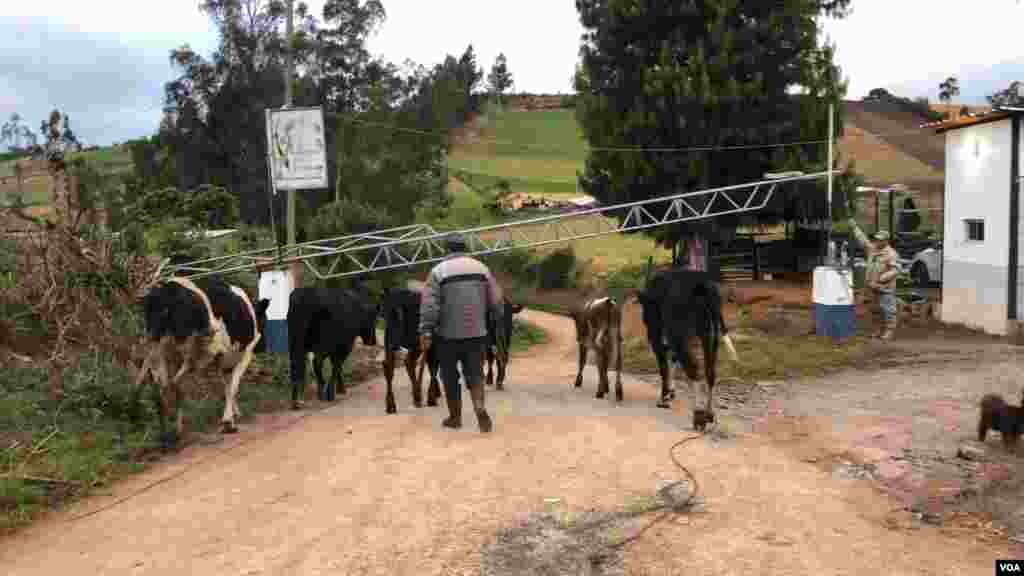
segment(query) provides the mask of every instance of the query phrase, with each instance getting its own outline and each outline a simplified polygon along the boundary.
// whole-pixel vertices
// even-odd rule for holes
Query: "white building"
[[[941,317],[943,322],[962,324],[997,335],[1016,335],[1021,333],[1021,320],[1024,315],[1024,263],[1021,219],[1024,214],[1020,200],[1024,162],[1024,134],[1021,129],[1024,108],[998,108],[991,112],[928,125],[945,134],[945,178],[942,289]]]

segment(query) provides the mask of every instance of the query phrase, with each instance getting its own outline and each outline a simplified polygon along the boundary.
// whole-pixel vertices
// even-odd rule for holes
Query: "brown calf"
[[[584,306],[573,311],[578,345],[578,372],[574,387],[581,387],[583,370],[586,363],[588,348],[596,351],[599,382],[596,398],[603,398],[609,391],[608,371],[614,354],[616,361],[616,377],[615,398],[620,402],[624,399],[621,379],[622,357],[622,308],[614,298],[603,297],[588,300]]]

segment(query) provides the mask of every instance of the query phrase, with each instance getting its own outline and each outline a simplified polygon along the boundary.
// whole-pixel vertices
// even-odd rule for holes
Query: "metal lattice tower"
[[[479,256],[521,248],[530,248],[605,235],[653,228],[672,224],[756,211],[765,207],[780,184],[812,180],[831,176],[829,171],[810,174],[788,173],[766,180],[656,198],[461,230],[468,246],[467,254]],[[263,249],[195,261],[165,268],[161,278],[173,276],[193,278],[278,267],[294,262],[303,262],[317,279],[339,278],[408,267],[440,261],[448,255],[440,240],[453,231],[438,232],[427,224],[415,224],[366,233]],[[591,216],[612,216],[623,212],[627,213],[621,221]],[[651,210],[663,212],[658,217]]]

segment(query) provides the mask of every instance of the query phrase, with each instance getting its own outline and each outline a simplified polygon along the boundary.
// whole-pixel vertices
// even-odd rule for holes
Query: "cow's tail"
[[[617,307],[617,300],[613,297],[609,297],[607,301],[608,305],[606,309],[605,338],[610,338],[613,340],[612,347],[607,349],[614,352],[614,346],[618,345],[616,334],[611,331],[614,325],[614,313]]]
[[[711,343],[713,350],[717,350],[720,342],[724,342],[727,351],[732,361],[738,363],[739,358],[724,321],[724,317],[721,311],[721,300],[718,291],[714,285],[707,285],[708,297],[705,301],[707,308],[708,335],[712,338]]]
[[[706,360],[714,365],[717,361],[717,353],[722,334],[721,329],[721,324],[717,313],[720,308],[717,296],[717,292],[714,288],[710,283],[705,285],[706,296],[704,300],[706,308],[705,323],[706,324],[705,337],[708,341],[708,348],[714,356]]]
[[[721,305],[720,298],[718,298],[716,304],[714,314],[721,331],[721,338],[725,345],[731,360],[736,363],[739,363],[739,359],[738,354],[734,346],[727,327],[724,321],[724,316],[721,311]]]
[[[394,307],[390,299],[385,298],[384,309],[385,332],[384,339],[384,349],[385,353],[391,352],[395,337],[394,330],[395,332],[396,323],[393,317],[394,313]]]

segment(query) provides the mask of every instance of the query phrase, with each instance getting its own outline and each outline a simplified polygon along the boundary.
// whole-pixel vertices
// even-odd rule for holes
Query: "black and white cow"
[[[699,339],[703,348],[703,361],[707,388],[703,408],[699,408],[699,392],[693,400],[693,422],[695,430],[702,430],[715,419],[712,402],[720,340],[724,340],[734,362],[739,361],[721,313],[721,298],[716,278],[707,272],[684,270],[670,270],[657,273],[637,295],[651,348],[657,359],[662,385],[658,407],[668,408],[675,395],[671,387],[668,360],[669,352],[681,364],[690,382],[691,392],[702,385],[693,386],[697,376],[696,358],[691,347]]]
[[[513,316],[523,310],[523,306],[519,304],[514,304],[506,300],[504,304],[503,316],[500,325],[492,316],[488,314],[488,341],[486,352],[487,370],[485,378],[486,386],[496,385],[497,390],[503,390],[506,373],[510,358],[509,350],[513,327]],[[497,379],[495,383],[493,367],[496,360],[498,366]]]
[[[597,365],[599,381],[596,397],[603,398],[609,391],[608,371],[614,357],[616,373],[615,399],[620,403],[623,399],[623,391],[621,378],[622,360],[622,308],[613,296],[588,299],[581,307],[573,310],[578,348],[578,371],[575,383],[577,388],[582,386],[584,368],[586,364],[588,350],[593,349],[597,356]]]
[[[427,396],[427,406],[436,406],[441,393],[438,377],[438,364],[432,347],[425,351],[420,350],[418,334],[422,296],[424,285],[418,281],[409,281],[404,287],[392,288],[386,293],[384,302],[385,332],[385,355],[383,366],[387,386],[386,397],[386,413],[393,414],[397,412],[393,389],[393,382],[397,353],[401,348],[407,351],[405,362],[406,370],[411,382],[414,406],[422,407],[422,379],[423,363],[427,365],[430,378]]]
[[[255,353],[263,351],[265,345],[262,338],[269,299],[260,299],[254,306],[250,297],[240,287],[228,284],[221,278],[186,279],[175,277],[154,286],[143,298],[144,316],[147,337],[153,345],[135,381],[136,390],[147,374],[152,372],[158,388],[161,434],[164,441],[174,444],[183,433],[183,415],[181,409],[185,392],[181,379],[191,371],[200,372],[216,362],[221,374],[231,373],[224,383],[225,404],[222,419],[222,432],[227,433],[237,432],[236,420],[240,415],[237,398],[241,378],[251,363]],[[164,396],[170,386],[175,394],[175,431],[169,438],[164,430]],[[180,361],[177,371],[171,376],[171,365]]]
[[[369,297],[352,290],[336,289],[321,287],[300,287],[291,292],[287,317],[290,365],[290,377],[292,384],[292,407],[299,410],[302,406],[302,393],[305,389],[306,363],[307,353],[313,352],[313,366],[318,385],[318,400],[334,402],[338,392],[345,395],[346,391],[342,376],[342,366],[354,347],[356,338],[360,337],[364,345],[376,346],[376,322],[380,307],[372,303]],[[322,370],[326,358],[331,359],[332,377],[329,383],[324,381]]]

